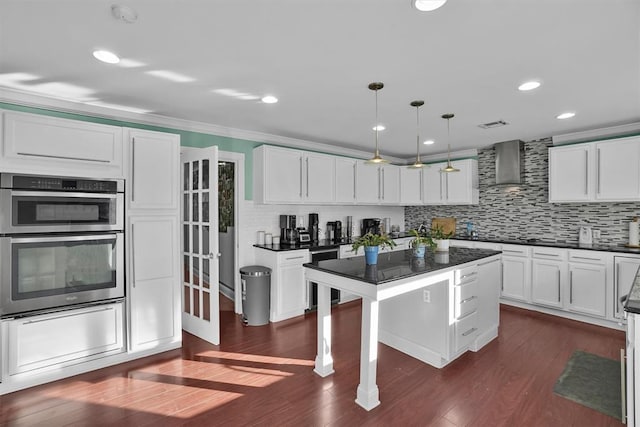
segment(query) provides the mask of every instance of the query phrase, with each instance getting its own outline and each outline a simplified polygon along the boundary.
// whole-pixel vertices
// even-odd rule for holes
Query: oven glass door
[[[3,257],[1,314],[19,313],[36,310],[56,308],[72,304],[92,302],[124,296],[123,253],[122,233],[112,233],[103,235],[73,236],[21,237],[3,237],[0,253]]]
[[[11,214],[2,219],[1,232],[6,234],[13,233],[70,232],[81,231],[110,231],[123,229],[123,194],[71,193],[64,193],[29,191],[13,191],[4,188],[0,197],[3,210]]]

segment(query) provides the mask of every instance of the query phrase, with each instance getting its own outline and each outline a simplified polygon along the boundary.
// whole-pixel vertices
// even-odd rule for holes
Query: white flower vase
[[[447,252],[449,251],[449,247],[450,241],[449,239],[433,239],[436,243],[436,251],[441,252]]]

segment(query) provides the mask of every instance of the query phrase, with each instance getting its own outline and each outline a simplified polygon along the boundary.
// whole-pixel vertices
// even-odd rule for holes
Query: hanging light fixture
[[[422,168],[424,165],[420,158],[420,147],[419,124],[419,107],[424,105],[424,101],[420,100],[415,100],[410,103],[411,106],[416,108],[416,133],[417,137],[416,141],[417,149],[416,159],[414,163],[408,167],[410,168]]]
[[[367,164],[376,164],[387,163],[387,160],[383,159],[379,154],[378,135],[379,130],[378,117],[378,101],[377,97],[378,91],[384,87],[384,84],[381,82],[373,82],[368,85],[368,89],[375,91],[376,112],[375,135],[375,150],[374,157],[370,159],[365,162]]]
[[[447,165],[442,171],[447,173],[452,172],[459,172],[460,170],[456,168],[451,165],[450,156],[450,119],[454,117],[454,114],[450,113],[441,116],[442,118],[447,120],[447,136],[448,150]]]

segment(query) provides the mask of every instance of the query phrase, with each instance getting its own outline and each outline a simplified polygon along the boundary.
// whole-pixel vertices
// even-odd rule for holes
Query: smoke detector
[[[137,12],[133,9],[127,6],[117,5],[112,5],[111,9],[113,17],[118,20],[122,21],[129,24],[134,23],[137,21],[138,16]]]
[[[480,128],[487,129],[499,127],[501,127],[509,124],[509,123],[503,120],[498,120],[496,121],[482,124],[478,125]]]

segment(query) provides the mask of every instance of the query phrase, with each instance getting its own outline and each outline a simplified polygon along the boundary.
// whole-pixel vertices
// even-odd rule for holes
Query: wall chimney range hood
[[[494,144],[495,154],[495,159],[496,185],[519,185],[523,183],[524,161],[523,143],[519,140],[513,140]]]

